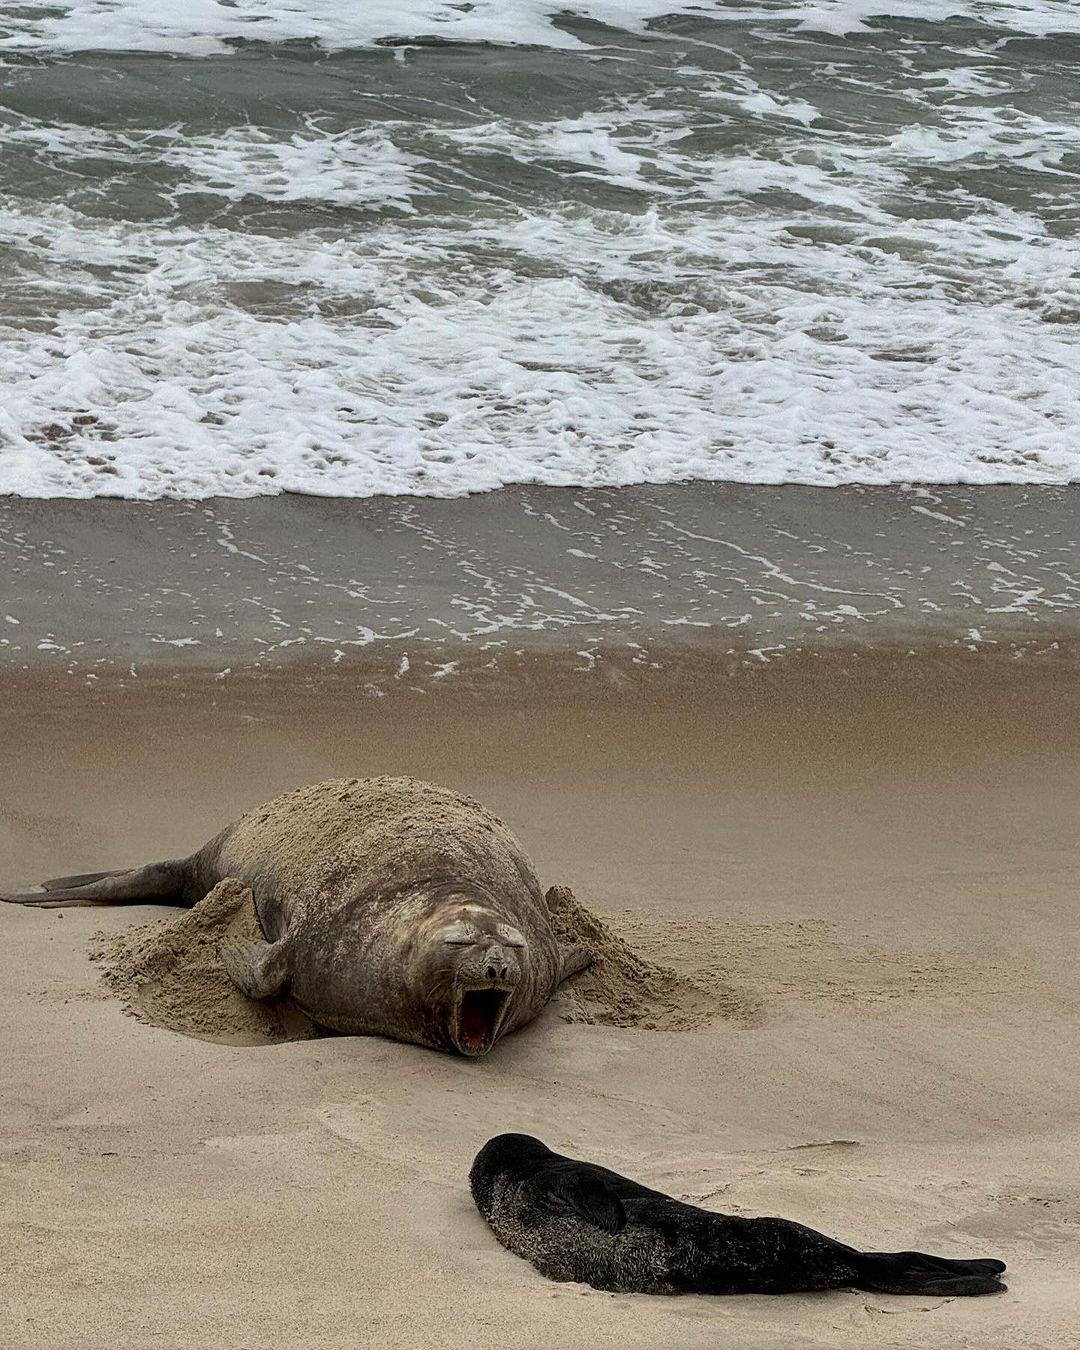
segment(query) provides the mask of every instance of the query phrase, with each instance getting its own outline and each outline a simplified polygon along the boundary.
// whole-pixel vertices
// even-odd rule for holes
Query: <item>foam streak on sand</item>
[[[513,489],[459,501],[377,499],[357,503],[288,496],[211,504],[0,501],[0,552],[9,582],[8,621],[0,625],[0,670],[62,673],[82,679],[150,675],[164,663],[215,672],[223,681],[291,664],[330,667],[375,693],[385,687],[432,688],[480,678],[493,688],[506,666],[555,642],[585,680],[623,664],[661,678],[675,648],[720,655],[732,665],[858,643],[864,649],[996,651],[1011,658],[1066,659],[1075,648],[1080,618],[1080,529],[1074,489],[757,488],[699,484],[633,489],[564,492],[548,488]]]

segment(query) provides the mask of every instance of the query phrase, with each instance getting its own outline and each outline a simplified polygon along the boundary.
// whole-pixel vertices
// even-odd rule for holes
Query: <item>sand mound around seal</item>
[[[256,1002],[247,998],[232,983],[218,953],[222,942],[261,936],[251,891],[236,880],[224,879],[199,903],[178,918],[142,925],[111,936],[99,935],[91,957],[101,963],[104,981],[122,1000],[125,1010],[137,1018],[193,1037],[233,1044],[258,1044],[311,1038],[321,1033],[308,1018],[286,999]]]
[[[230,1044],[262,1044],[310,1038],[324,1033],[287,999],[258,1002],[246,998],[231,982],[219,955],[222,942],[261,936],[250,889],[232,878],[221,881],[201,902],[177,918],[141,925],[112,936],[99,935],[91,958],[100,963],[104,980],[134,1018],[194,1037]],[[744,1010],[728,992],[704,988],[667,967],[645,960],[578,901],[567,887],[554,887],[546,897],[559,941],[584,945],[595,955],[594,965],[563,988],[558,1007],[565,1020],[622,1027],[673,1030],[693,1029],[721,1016],[740,1016]]]
[[[567,887],[552,887],[545,896],[560,943],[580,943],[594,955],[594,964],[564,987],[567,1020],[657,1030],[688,1030],[704,1025],[720,1016],[743,1018],[749,1011],[732,992],[717,988],[705,988],[664,965],[654,964],[637,953],[598,917],[579,902]]]

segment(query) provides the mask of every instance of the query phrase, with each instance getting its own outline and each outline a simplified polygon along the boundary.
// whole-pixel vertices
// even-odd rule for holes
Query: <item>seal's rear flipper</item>
[[[110,877],[123,875],[128,869],[115,869],[95,873],[79,874],[46,880],[40,883],[45,891],[65,890],[84,886],[101,881]]]
[[[282,992],[287,976],[287,941],[283,939],[273,944],[257,940],[239,941],[221,945],[220,956],[234,984],[250,999],[266,999]]]
[[[175,860],[149,864],[141,868],[57,878],[45,883],[43,891],[0,896],[2,901],[40,908],[54,908],[131,903],[192,903],[183,897],[190,870],[188,860]]]
[[[857,1258],[857,1287],[875,1292],[899,1294],[916,1294],[955,1297],[1003,1292],[1007,1288],[998,1277],[1005,1269],[1005,1263],[994,1259],[950,1259],[917,1252],[861,1253]]]

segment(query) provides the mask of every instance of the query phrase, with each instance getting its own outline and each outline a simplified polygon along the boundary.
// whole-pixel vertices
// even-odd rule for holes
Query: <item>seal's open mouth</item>
[[[495,986],[465,989],[460,998],[457,1014],[456,1040],[459,1050],[466,1055],[480,1055],[490,1049],[498,1033],[511,993],[511,989]]]

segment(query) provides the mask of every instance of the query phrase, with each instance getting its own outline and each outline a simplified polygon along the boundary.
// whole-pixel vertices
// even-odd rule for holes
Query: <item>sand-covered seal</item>
[[[673,1294],[778,1293],[853,1288],[882,1293],[954,1297],[1001,1292],[1007,1287],[998,1279],[1006,1265],[995,1259],[956,1260],[914,1252],[862,1252],[797,1223],[779,1218],[743,1218],[710,1212],[654,1191],[603,1167],[556,1154],[535,1137],[505,1133],[490,1140],[476,1156],[469,1176],[474,1202],[500,1242],[553,1280],[584,1282],[604,1291]]]
[[[349,1034],[379,1034],[469,1056],[484,1055],[503,1036],[538,1016],[561,982],[590,963],[585,948],[559,944],[537,875],[515,838],[498,818],[468,797],[414,778],[384,777],[329,781],[292,791],[243,816],[189,857],[118,872],[85,874],[45,882],[45,892],[3,897],[37,907],[150,902],[195,906],[222,880],[233,878],[252,890],[262,940],[235,941],[221,952],[233,981],[249,997],[262,1000],[286,992],[319,1025]]]

